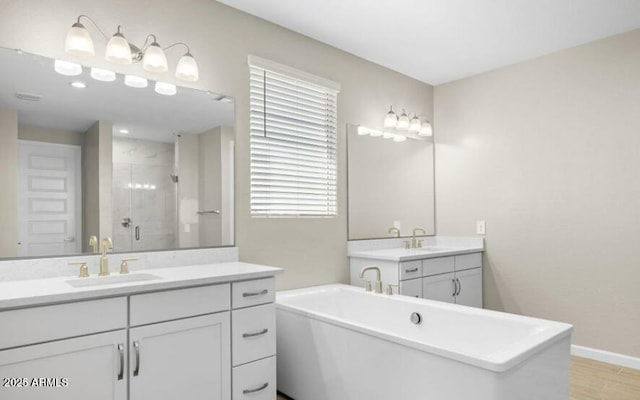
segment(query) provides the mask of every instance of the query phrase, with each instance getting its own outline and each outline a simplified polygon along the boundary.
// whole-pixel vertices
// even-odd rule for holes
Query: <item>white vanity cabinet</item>
[[[399,293],[408,296],[435,300],[482,308],[482,252],[460,254],[437,257],[432,256],[404,261],[394,261],[385,259],[365,258],[361,255],[351,258],[351,285],[364,286],[359,278],[359,271],[364,266],[374,265],[380,267],[383,284],[397,284],[399,288]],[[368,280],[374,279],[374,275],[367,275]]]
[[[275,315],[275,279],[271,277],[250,280],[127,295],[118,297],[0,311],[0,378],[7,379],[6,387],[0,387],[0,399],[23,400],[173,400],[177,399],[202,400],[276,400]]]

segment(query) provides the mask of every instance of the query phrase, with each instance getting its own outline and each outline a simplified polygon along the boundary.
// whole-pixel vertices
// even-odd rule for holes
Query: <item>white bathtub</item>
[[[277,320],[278,390],[297,400],[567,400],[571,325],[514,315],[395,295],[389,296],[363,292],[362,288],[345,285],[328,285],[277,293]],[[409,318],[413,312],[421,313],[422,323],[417,326]]]

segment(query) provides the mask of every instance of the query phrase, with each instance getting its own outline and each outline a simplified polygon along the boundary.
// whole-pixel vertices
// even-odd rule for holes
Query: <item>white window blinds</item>
[[[337,173],[336,169],[337,147],[337,95],[339,88],[335,83],[250,55],[250,156],[251,188],[251,213],[255,216],[335,216],[337,205]]]

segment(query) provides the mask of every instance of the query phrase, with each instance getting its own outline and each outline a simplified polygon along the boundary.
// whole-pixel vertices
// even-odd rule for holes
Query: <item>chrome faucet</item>
[[[369,270],[373,270],[376,271],[376,284],[375,293],[383,293],[382,289],[381,274],[379,267],[375,266],[366,266],[361,269],[360,274],[360,278],[365,281],[366,284],[365,289],[367,291],[371,291],[371,283],[369,280],[365,280],[364,277],[364,273]]]
[[[423,235],[426,235],[426,231],[422,228],[414,228],[412,238],[411,244],[411,248],[417,248],[422,247],[422,242],[417,239],[416,237],[416,233],[417,231],[421,231]]]
[[[394,232],[396,233],[396,237],[400,237],[401,235],[399,228],[394,227],[390,227],[392,228],[389,228],[388,232],[390,235],[393,231]]]
[[[107,254],[107,249],[113,249],[113,243],[111,237],[107,237],[102,240],[102,244],[101,248],[102,250],[100,260],[100,265],[99,276],[105,276],[109,275],[108,261]]]

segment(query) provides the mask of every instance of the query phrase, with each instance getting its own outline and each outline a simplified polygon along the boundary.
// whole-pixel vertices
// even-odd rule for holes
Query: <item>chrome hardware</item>
[[[128,262],[137,261],[139,260],[136,258],[126,258],[121,260],[120,270],[120,274],[128,274],[129,272]]]
[[[140,239],[140,226],[136,226],[135,229],[135,238],[138,242]]]
[[[265,389],[270,385],[268,384],[270,383],[266,382],[259,387],[252,389],[245,389],[243,390],[243,394],[248,394],[255,393],[261,391]]]
[[[423,245],[418,246],[418,242],[416,237],[416,233],[417,231],[421,231],[424,236],[426,233],[426,231],[422,228],[414,228],[411,242],[411,248],[417,248],[422,246]]]
[[[266,295],[268,292],[267,288],[263,290],[255,292],[244,292],[242,295],[242,297],[247,298],[245,297],[250,297]]]
[[[95,235],[91,235],[89,238],[89,240],[88,244],[91,249],[91,252],[94,253],[98,253],[98,240],[96,236]]]
[[[99,276],[105,276],[109,275],[108,262],[107,253],[107,249],[113,249],[113,243],[111,237],[107,237],[102,240],[102,251],[100,259],[100,265]]]
[[[382,288],[381,275],[379,267],[375,266],[366,266],[361,269],[360,274],[360,278],[363,279],[364,277],[364,273],[369,270],[372,270],[376,272],[376,286],[375,293],[379,294],[383,293]],[[370,286],[371,285],[367,285],[369,286],[367,291],[371,291]]]
[[[68,263],[69,266],[79,265],[80,267],[78,276],[81,278],[89,277],[87,262],[75,262],[73,263]]]
[[[139,375],[140,367],[140,346],[138,341],[134,341],[133,344],[135,352],[135,367],[133,372],[133,376],[137,376]]]
[[[196,213],[199,215],[209,214],[213,214],[220,215],[220,210],[208,210],[204,211],[197,211]]]
[[[406,273],[410,273],[417,272],[418,270],[417,266],[416,268],[410,269],[406,269],[405,271]]]
[[[371,292],[372,290],[371,282],[370,280],[362,279],[362,280],[365,284],[365,291],[367,292]]]
[[[119,372],[117,378],[118,380],[122,380],[124,376],[124,348],[123,344],[119,344],[118,343],[117,348],[119,355]]]
[[[127,217],[126,217],[122,219],[121,224],[123,227],[128,228],[129,228],[132,222],[131,218]]]
[[[456,279],[452,279],[453,287],[453,291],[452,296],[455,297],[457,293],[457,284]]]
[[[392,228],[389,228],[388,233],[391,234],[392,232],[396,232],[396,237],[400,237],[401,235],[399,228],[394,227],[390,227]]]
[[[413,312],[410,316],[410,319],[413,324],[418,325],[422,323],[422,318],[421,314],[417,312]]]
[[[388,284],[386,291],[386,294],[389,295],[393,295],[393,287],[399,288],[398,287],[398,285],[392,284]]]
[[[250,333],[243,333],[242,336],[244,338],[248,338],[260,336],[265,334],[269,332],[268,328],[264,328],[264,329],[258,332]]]

